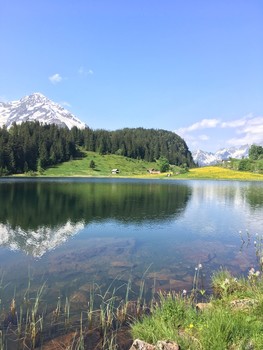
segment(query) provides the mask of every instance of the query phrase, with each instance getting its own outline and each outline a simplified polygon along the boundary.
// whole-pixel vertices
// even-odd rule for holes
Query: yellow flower
[[[195,326],[191,323],[189,326],[190,329],[194,327]]]

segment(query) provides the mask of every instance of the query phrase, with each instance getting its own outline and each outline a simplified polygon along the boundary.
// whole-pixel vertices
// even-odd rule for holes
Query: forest
[[[30,172],[40,172],[46,168],[81,156],[81,149],[89,151],[97,152],[104,155],[109,154],[115,154],[136,159],[142,159],[148,161],[155,161],[163,157],[167,159],[170,164],[188,167],[192,167],[195,165],[191,154],[184,140],[176,134],[169,131],[158,129],[130,128],[126,128],[114,131],[109,131],[101,129],[95,130],[88,128],[81,130],[75,127],[71,129],[62,128],[54,124],[47,124],[43,125],[37,122],[25,122],[20,125],[14,124],[9,130],[6,127],[0,128],[0,176],[14,174],[18,174]]]

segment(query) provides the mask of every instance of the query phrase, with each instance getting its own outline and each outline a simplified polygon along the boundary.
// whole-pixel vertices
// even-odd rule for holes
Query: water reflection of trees
[[[63,225],[67,222],[76,223],[80,222],[88,223],[108,219],[114,219],[123,222],[136,222],[140,223],[146,220],[152,221],[155,220],[165,220],[169,218],[178,216],[185,208],[188,200],[191,195],[191,188],[186,185],[170,182],[165,184],[155,183],[132,183],[126,182],[122,183],[110,182],[63,182],[28,181],[24,182],[0,183],[0,223],[7,224],[12,228],[20,228],[24,230],[36,230],[40,227],[47,227],[51,228]]]
[[[242,195],[243,197],[250,206],[251,209],[255,209],[262,208],[263,206],[263,184],[261,183],[250,183],[247,187],[243,188]]]

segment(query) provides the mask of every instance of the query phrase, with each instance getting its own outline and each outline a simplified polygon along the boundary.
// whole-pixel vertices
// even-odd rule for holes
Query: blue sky
[[[222,147],[263,141],[263,0],[257,0],[59,0],[0,0],[0,36],[1,40],[0,63],[0,100],[5,101],[17,100],[34,92],[40,92],[62,105],[93,129],[101,128],[111,130],[127,127],[139,127],[165,129],[176,132],[186,140],[191,151],[200,148],[207,151],[214,151]]]

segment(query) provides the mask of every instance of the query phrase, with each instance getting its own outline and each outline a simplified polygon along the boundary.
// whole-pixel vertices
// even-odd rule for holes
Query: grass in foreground
[[[169,339],[175,341],[180,345],[180,349],[199,350],[212,350],[227,349],[231,350],[252,349],[263,349],[263,281],[260,272],[251,269],[247,279],[236,279],[227,271],[223,270],[215,273],[212,280],[212,284],[215,295],[209,304],[202,311],[198,311],[191,297],[187,298],[171,293],[159,295],[159,302],[151,316],[144,317],[141,321],[137,321],[132,327],[132,333],[134,338],[138,338],[154,345],[159,340]]]

